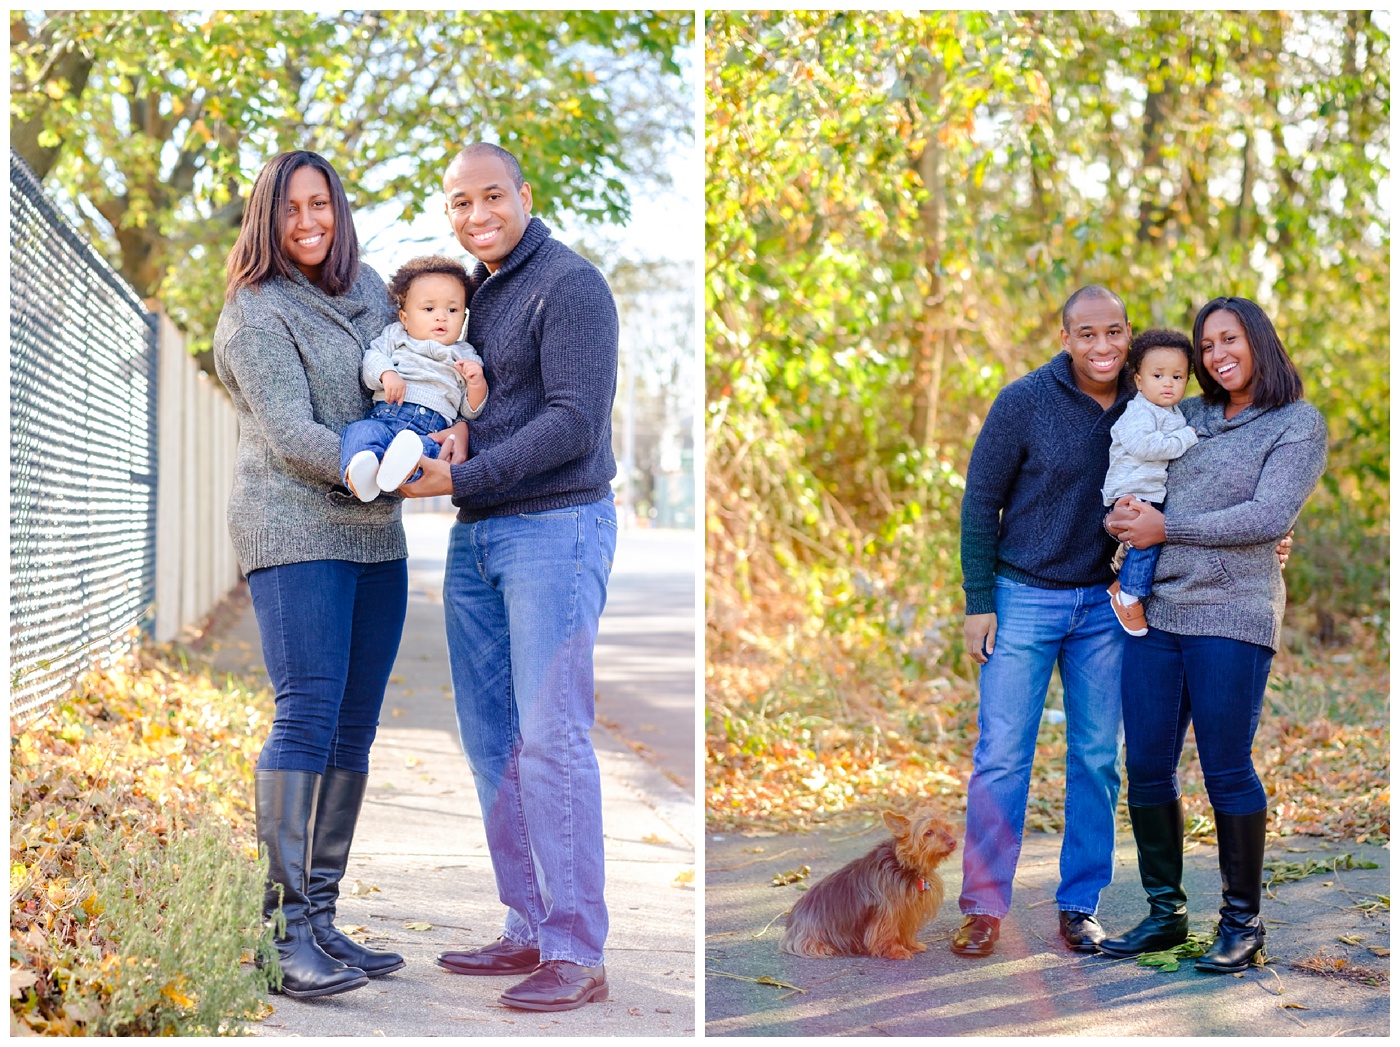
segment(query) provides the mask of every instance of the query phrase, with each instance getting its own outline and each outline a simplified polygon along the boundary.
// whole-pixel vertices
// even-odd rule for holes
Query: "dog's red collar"
[[[924,878],[920,878],[918,882],[918,891],[925,891],[929,889],[929,884]]]

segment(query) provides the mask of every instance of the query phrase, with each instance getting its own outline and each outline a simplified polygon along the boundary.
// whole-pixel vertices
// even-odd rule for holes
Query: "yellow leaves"
[[[381,891],[377,886],[364,884],[361,880],[355,879],[346,893],[351,896],[366,896],[372,893],[377,893]]]
[[[695,871],[691,867],[678,872],[671,884],[673,887],[682,888],[693,886],[695,878]]]
[[[62,80],[48,80],[44,86],[45,93],[52,101],[62,101],[68,93],[68,87]]]
[[[669,844],[671,841],[654,833],[649,833],[641,836],[641,842],[646,843],[662,845]]]
[[[11,735],[11,953],[27,989],[37,997],[24,1013],[23,1029],[47,1034],[82,1035],[103,1011],[103,1001],[128,977],[121,958],[108,953],[99,922],[108,911],[98,895],[117,855],[165,847],[177,829],[208,817],[233,827],[240,853],[256,858],[251,829],[250,772],[261,744],[271,696],[218,687],[208,677],[159,662],[149,650],[137,650],[111,669],[87,674],[70,700]],[[196,994],[188,983],[152,984],[151,995],[180,1008],[197,1006]]]
[[[168,999],[177,1006],[185,1008],[193,1008],[197,1002],[183,990],[188,983],[187,979],[182,976],[164,986],[161,991],[161,995]]]
[[[428,931],[433,929],[433,925],[425,921],[410,921],[403,924],[404,929],[416,931]]]

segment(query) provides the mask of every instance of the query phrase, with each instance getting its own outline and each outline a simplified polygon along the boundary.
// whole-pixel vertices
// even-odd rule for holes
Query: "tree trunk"
[[[917,446],[928,449],[936,440],[938,415],[938,399],[947,342],[943,304],[944,291],[941,270],[945,202],[944,197],[943,147],[931,118],[940,101],[946,77],[945,70],[935,61],[925,88],[928,108],[922,130],[926,144],[917,161],[917,172],[927,192],[920,214],[924,245],[923,255],[927,281],[914,364],[914,406],[910,436]]]

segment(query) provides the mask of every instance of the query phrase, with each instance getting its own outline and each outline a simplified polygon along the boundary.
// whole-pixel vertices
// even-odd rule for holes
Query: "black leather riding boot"
[[[1235,973],[1246,969],[1255,955],[1263,950],[1265,931],[1260,915],[1267,809],[1243,816],[1215,812],[1223,899],[1215,942],[1205,954],[1196,960],[1196,969],[1204,972]]]
[[[1181,801],[1177,799],[1168,803],[1146,806],[1128,806],[1137,849],[1140,877],[1149,901],[1149,914],[1142,922],[1126,933],[1101,940],[1098,944],[1099,951],[1110,956],[1124,957],[1168,949],[1185,941],[1188,933],[1187,899],[1182,886],[1184,817]]]
[[[334,923],[339,884],[345,873],[355,828],[367,785],[368,775],[339,768],[327,767],[322,777],[312,844],[307,893],[309,901],[308,917],[317,942],[328,955],[375,978],[405,967],[405,959],[398,953],[369,950],[335,928]]]
[[[368,984],[365,973],[329,956],[318,946],[307,916],[306,873],[310,850],[310,830],[314,821],[321,776],[312,772],[296,771],[257,771],[254,776],[258,843],[268,858],[268,874],[263,907],[264,920],[272,920],[279,906],[285,918],[285,931],[274,938],[282,974],[281,987],[273,989],[294,997],[315,997],[345,992]]]

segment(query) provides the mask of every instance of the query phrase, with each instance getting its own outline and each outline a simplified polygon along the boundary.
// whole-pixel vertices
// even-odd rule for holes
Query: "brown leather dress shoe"
[[[965,917],[951,944],[951,951],[959,955],[978,957],[990,955],[999,936],[999,919],[983,914],[972,914]]]
[[[501,935],[494,943],[475,950],[449,951],[439,954],[435,961],[438,966],[452,973],[483,976],[512,975],[528,974],[540,966],[538,947],[521,945]]]
[[[529,978],[502,994],[501,1001],[509,1007],[534,1011],[560,1011],[578,1008],[588,1003],[607,1001],[609,992],[604,966],[588,967],[561,960],[544,961]]]
[[[1091,953],[1098,952],[1098,944],[1105,936],[1105,932],[1093,914],[1076,911],[1060,910],[1059,915],[1060,934],[1070,949],[1077,952]]]

